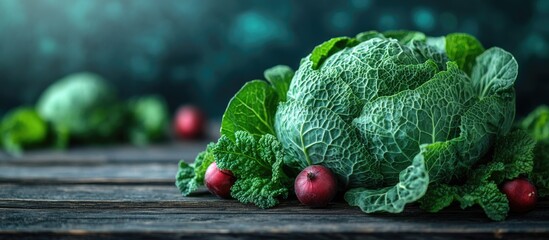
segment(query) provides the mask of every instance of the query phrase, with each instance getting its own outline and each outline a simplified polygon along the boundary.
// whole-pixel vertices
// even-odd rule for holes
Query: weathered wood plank
[[[220,199],[210,194],[203,188],[191,197],[182,197],[174,186],[124,185],[34,185],[0,184],[0,208],[44,209],[49,208],[107,209],[112,208],[118,209],[153,208],[168,208],[185,209],[189,212],[195,211],[212,212],[219,210],[254,213],[292,213],[315,214],[325,214],[364,215],[358,208],[348,206],[340,196],[336,201],[327,208],[315,209],[300,205],[296,199],[283,200],[278,207],[270,209],[260,209],[252,205],[241,204],[235,200]],[[417,206],[412,204],[407,208],[405,212],[396,216],[432,215],[438,218],[442,216],[453,218],[470,218],[478,217],[482,222],[487,220],[480,208],[474,208],[464,211],[455,206],[437,214],[430,214],[422,211]],[[529,213],[524,216],[549,216],[549,201],[545,200],[538,203],[537,207],[533,213]],[[391,213],[386,216],[393,216]],[[385,214],[377,214],[381,216]],[[521,218],[528,219],[523,216]]]
[[[339,236],[399,235],[403,237],[419,238],[429,236],[449,236],[504,237],[512,235],[549,237],[549,230],[545,217],[534,211],[526,216],[512,218],[504,222],[492,222],[479,216],[437,214],[437,215],[420,212],[407,213],[396,215],[334,214],[327,210],[314,210],[309,213],[299,212],[281,212],[276,210],[236,211],[229,208],[199,211],[182,207],[180,208],[138,208],[110,209],[106,211],[102,209],[77,208],[57,209],[26,209],[2,208],[0,235],[8,235],[20,233],[38,233],[85,236],[89,235],[126,233],[147,235],[152,234],[184,236],[200,235],[209,237],[262,236],[260,235],[284,237],[307,236],[311,237],[328,235]]]
[[[362,213],[358,208],[350,207],[340,200],[324,209],[313,209],[299,205],[295,199],[283,201],[281,205],[271,209],[260,209],[254,206],[241,204],[233,200],[224,200],[214,197],[202,189],[195,197],[182,197],[174,186],[126,185],[98,185],[94,184],[80,185],[37,185],[0,184],[0,238],[38,238],[67,239],[76,238],[95,239],[99,238],[148,239],[214,238],[229,239],[236,237],[249,239],[266,238],[325,238],[334,239],[370,237],[374,239],[385,238],[396,238],[423,239],[427,237],[452,239],[508,237],[549,238],[549,202],[545,201],[541,202],[536,210],[523,215],[511,215],[506,222],[493,222],[487,219],[479,208],[463,211],[456,207],[434,214],[424,212],[414,205],[408,207],[402,214],[380,214],[370,215]]]
[[[98,146],[82,146],[69,149],[62,151],[60,150],[56,151],[49,149],[43,149],[29,150],[19,157],[13,157],[0,150],[0,164],[25,165],[50,165],[57,164],[70,165],[81,164],[116,163],[164,162],[175,162],[181,159],[192,162],[198,153],[204,150],[210,141],[208,140],[202,140],[200,141],[182,141],[151,145],[146,147],[137,147],[130,145]]]
[[[59,183],[103,183],[116,182],[121,183],[125,182],[130,183],[159,183],[168,184],[174,182],[177,171],[177,162],[171,163],[115,163],[75,165],[66,165],[24,166],[8,164],[0,164],[0,183],[26,183],[30,184],[54,182]]]
[[[0,184],[0,200],[6,199],[55,201],[59,200],[88,201],[92,200],[97,201],[109,200],[128,201],[155,201],[178,200],[186,199],[180,194],[173,181],[169,184],[165,185],[143,185],[139,184],[135,185],[105,184],[72,184],[68,185],[62,184],[36,184],[32,185],[24,184]],[[204,195],[210,195],[204,187],[193,197],[188,199],[198,198],[205,199]]]

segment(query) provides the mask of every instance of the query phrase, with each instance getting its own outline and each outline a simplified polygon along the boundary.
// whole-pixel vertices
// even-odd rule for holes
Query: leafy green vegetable
[[[48,128],[47,124],[38,114],[35,109],[27,107],[21,107],[10,112],[5,116],[0,124],[0,141],[4,149],[8,152],[15,155],[20,155],[25,147],[42,143],[47,140],[48,134]]]
[[[270,82],[275,89],[279,97],[279,101],[283,102],[286,101],[286,97],[290,82],[294,75],[294,71],[290,67],[283,65],[278,65],[268,69],[264,71],[264,75],[265,79]]]
[[[536,188],[537,186],[538,194],[542,197],[549,197],[549,170],[548,172],[549,166],[549,142],[544,141],[542,142],[538,142],[534,151],[535,155],[534,164],[534,170],[532,174],[532,179]]]
[[[523,119],[518,123],[519,127],[527,131],[533,137],[538,141],[549,141],[549,106],[541,105],[535,109]]]
[[[66,77],[54,83],[45,90],[40,97],[37,106],[37,110],[42,117],[48,121],[50,121],[58,128],[63,128],[67,130],[71,137],[83,141],[88,141],[108,139],[114,138],[120,131],[124,114],[123,107],[117,101],[114,89],[103,79],[95,74],[87,73],[77,73]]]
[[[415,201],[424,195],[429,182],[442,183],[454,177],[460,177],[488,151],[498,136],[505,135],[509,130],[513,121],[515,108],[513,83],[516,76],[517,64],[512,55],[499,48],[491,48],[477,57],[470,75],[463,71],[472,53],[467,53],[473,44],[453,35],[446,39],[446,50],[441,50],[427,43],[427,39],[417,32],[393,32],[380,36],[372,31],[359,36],[361,41],[358,45],[346,45],[348,38],[339,38],[326,42],[314,50],[309,57],[304,59],[291,82],[286,102],[280,104],[275,116],[275,131],[287,154],[286,161],[289,166],[300,168],[313,164],[321,164],[330,168],[349,191],[345,197],[349,204],[359,206],[365,212],[385,211],[390,212],[401,212],[406,203]],[[446,57],[441,57],[449,49],[461,49],[463,56],[456,54]],[[454,58],[457,62],[448,62],[441,68],[441,61]]]
[[[153,141],[159,140],[166,136],[166,133],[169,122],[169,116],[166,104],[163,98],[159,96],[151,95],[153,96],[145,96],[129,100],[127,105],[129,116],[129,125],[128,130],[129,138],[133,144],[140,145],[145,145]]]
[[[283,163],[284,155],[283,148],[275,137],[269,134],[264,135],[258,140],[250,133],[243,131],[237,131],[235,134],[235,141],[230,140],[227,136],[221,136],[213,151],[217,164],[220,169],[227,169],[231,171],[237,179],[231,190],[231,196],[243,203],[252,203],[262,208],[269,208],[278,204],[278,197],[286,198],[288,194],[288,186],[291,180],[283,171]]]
[[[474,37],[470,35],[463,33],[454,33],[452,34],[448,34],[445,38],[445,48],[447,55],[449,59],[456,62],[460,68],[468,74],[470,74],[473,68],[476,59],[478,55],[482,54],[485,50],[481,43]]]
[[[413,41],[425,41],[426,37],[424,33],[419,32],[415,31],[398,30],[394,31],[387,31],[383,33],[384,38],[389,38],[396,39],[402,44],[407,44]]]
[[[257,137],[266,134],[274,135],[274,116],[278,102],[286,100],[286,92],[294,73],[289,67],[285,66],[279,65],[265,71],[265,77],[270,83],[260,80],[254,80],[245,84],[231,100],[223,116],[221,126],[221,134],[226,136],[235,141],[235,132],[240,131],[246,131]]]
[[[538,141],[534,153],[534,167],[532,175],[532,179],[538,191],[538,193],[541,197],[545,197],[549,196],[549,119],[549,107],[545,105],[541,105],[534,110],[527,116],[518,123],[518,127],[519,127],[527,131],[532,137]]]
[[[454,201],[460,202],[462,208],[466,208],[476,204],[482,207],[489,218],[500,221],[505,219],[509,210],[508,200],[498,187],[503,181],[513,179],[523,175],[527,175],[531,173],[533,168],[534,148],[536,143],[526,132],[519,130],[515,130],[507,135],[498,139],[492,154],[487,154],[481,162],[488,162],[478,166],[469,171],[467,175],[465,184],[460,185],[444,184],[435,184],[430,187],[425,195],[420,201],[421,207],[426,210],[432,212],[437,212],[448,206]]]
[[[328,57],[334,53],[339,51],[347,47],[352,47],[358,44],[358,40],[353,38],[343,37],[334,38],[319,45],[313,50],[310,56],[310,60],[312,63],[312,69],[317,70],[320,66]]]
[[[187,196],[198,189],[198,187],[204,185],[204,179],[205,173],[210,164],[214,161],[214,156],[213,151],[215,144],[211,142],[207,147],[205,151],[200,153],[192,164],[189,164],[182,160],[179,163],[179,169],[176,175],[176,184],[177,188],[181,191],[182,195]]]
[[[295,73],[286,67],[278,66],[264,72],[268,82],[257,80],[249,81],[231,100],[223,117],[220,138],[213,151],[214,158],[219,167],[231,170],[238,178],[230,193],[241,202],[252,203],[264,208],[276,205],[280,197],[286,196],[291,184],[287,172],[297,172],[310,165],[322,164],[336,174],[341,188],[346,191],[345,200],[351,205],[360,207],[365,212],[401,212],[408,203],[421,199],[423,205],[431,211],[437,211],[458,200],[464,208],[478,203],[492,219],[501,220],[506,216],[509,207],[506,198],[499,192],[497,184],[503,180],[532,172],[532,142],[523,132],[509,134],[515,115],[515,94],[513,85],[518,71],[517,62],[511,54],[497,47],[485,50],[478,40],[469,35],[458,33],[440,37],[429,37],[418,31],[395,31],[383,32],[369,31],[358,34],[355,38],[339,37],[323,42],[301,61],[299,69]],[[463,185],[454,185],[455,179],[466,179]]]

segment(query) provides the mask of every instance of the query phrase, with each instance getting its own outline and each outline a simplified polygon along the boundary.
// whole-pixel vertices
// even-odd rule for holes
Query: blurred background
[[[11,108],[22,105],[34,105],[42,91],[50,84],[69,74],[82,71],[90,71],[101,75],[115,86],[121,98],[154,93],[164,96],[172,113],[180,104],[191,103],[203,109],[209,118],[219,120],[229,100],[246,81],[263,77],[263,70],[279,63],[297,68],[301,58],[305,56],[318,44],[332,37],[345,35],[352,36],[359,32],[367,30],[414,29],[435,36],[455,32],[465,32],[477,36],[486,47],[499,46],[513,53],[519,62],[519,79],[516,86],[518,115],[522,116],[539,104],[549,102],[549,0],[442,1],[434,0],[403,1],[391,0],[362,0],[336,1],[323,0],[293,1],[288,0],[270,1],[242,0],[237,1],[197,0],[0,0],[0,116]]]

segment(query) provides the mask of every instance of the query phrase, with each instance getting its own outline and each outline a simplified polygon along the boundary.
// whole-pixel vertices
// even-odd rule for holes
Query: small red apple
[[[176,115],[174,121],[174,128],[176,135],[184,139],[195,139],[203,136],[205,131],[206,123],[206,119],[203,113],[198,107],[190,105],[186,105],[181,107],[177,110]]]
[[[537,200],[537,191],[534,185],[526,179],[522,178],[518,178],[513,180],[505,182],[502,187],[502,192],[506,195],[509,202],[510,210],[514,212],[523,213],[531,210],[535,207]]]
[[[230,198],[230,189],[235,184],[236,178],[231,171],[227,170],[222,170],[218,168],[216,163],[212,162],[206,170],[205,177],[204,181],[206,186],[211,193],[222,198]]]

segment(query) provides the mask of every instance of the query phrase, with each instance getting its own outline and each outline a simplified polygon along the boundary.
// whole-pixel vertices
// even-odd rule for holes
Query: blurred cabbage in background
[[[261,77],[264,69],[283,63],[296,69],[301,59],[323,40],[342,35],[352,36],[365,30],[414,29],[433,36],[456,32],[465,32],[477,36],[487,47],[498,45],[510,51],[516,56],[520,66],[517,88],[518,115],[523,115],[539,104],[549,102],[549,70],[546,66],[549,57],[549,1],[542,0],[442,1],[429,0],[413,1],[381,0],[317,1],[264,1],[166,0],[162,1],[132,0],[91,1],[87,0],[0,0],[0,116],[17,106],[35,104],[42,92],[55,81],[76,72],[92,72],[108,80],[121,99],[150,94],[164,96],[169,113],[182,103],[194,103],[204,109],[210,118],[220,118],[230,97],[247,81]]]

